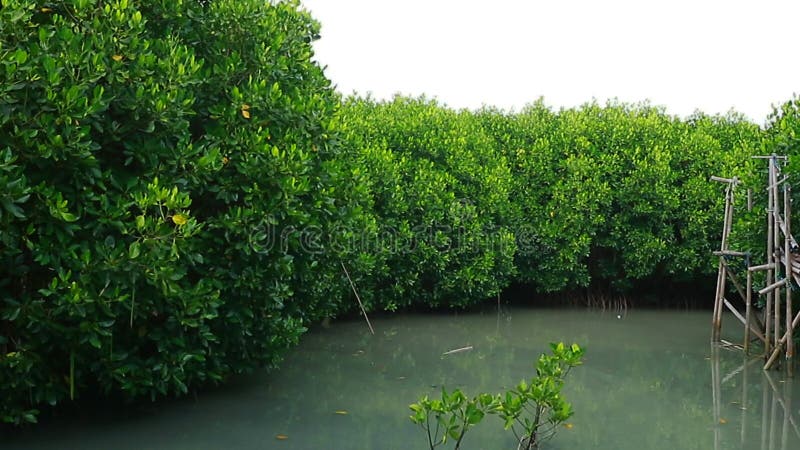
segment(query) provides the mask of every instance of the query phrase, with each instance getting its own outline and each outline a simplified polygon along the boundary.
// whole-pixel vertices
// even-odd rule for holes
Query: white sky
[[[322,39],[315,44],[316,58],[341,93],[371,93],[376,98],[389,98],[396,93],[434,97],[453,108],[477,108],[484,104],[517,110],[543,96],[546,104],[557,108],[613,98],[628,102],[650,100],[652,104],[666,106],[668,113],[686,116],[698,109],[710,114],[724,113],[733,108],[761,125],[774,104],[782,103],[800,90],[800,1],[772,0],[526,0],[301,0],[303,4],[322,25]]]

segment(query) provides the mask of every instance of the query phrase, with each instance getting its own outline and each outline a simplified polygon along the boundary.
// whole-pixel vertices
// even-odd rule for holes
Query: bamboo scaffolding
[[[765,212],[767,225],[766,248],[766,260],[765,264],[751,265],[750,253],[730,250],[729,243],[734,211],[734,192],[739,182],[737,177],[728,178],[711,176],[710,180],[726,184],[723,226],[719,250],[712,253],[719,258],[712,326],[712,343],[721,343],[722,312],[727,308],[744,326],[744,341],[742,347],[746,354],[750,351],[750,342],[757,338],[764,342],[764,370],[772,368],[784,351],[788,375],[792,377],[794,370],[794,328],[800,325],[800,314],[793,306],[792,292],[794,284],[800,285],[800,259],[793,256],[800,247],[791,232],[791,187],[788,182],[789,176],[781,173],[781,161],[786,165],[787,157],[773,154],[769,156],[754,156],[753,159],[767,159],[769,164],[767,186],[767,206]],[[753,272],[765,271],[765,286],[756,293],[766,297],[763,323],[753,309],[754,282]],[[743,315],[726,297],[728,279],[744,302],[745,310]],[[733,258],[745,258],[746,277],[744,286],[729,260]],[[747,209],[752,209],[752,190],[747,191]]]

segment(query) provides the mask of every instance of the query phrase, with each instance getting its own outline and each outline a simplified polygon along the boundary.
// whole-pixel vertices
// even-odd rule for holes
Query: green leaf
[[[129,249],[129,258],[132,259],[136,259],[140,254],[140,246],[139,241],[135,241],[130,244]]]
[[[8,199],[4,198],[1,202],[4,208],[4,209],[14,216],[19,219],[25,219],[25,215],[23,213],[22,209],[13,203]]]
[[[25,50],[21,49],[17,49],[17,50],[14,55],[15,60],[18,64],[22,64],[26,62],[28,58],[28,54]]]

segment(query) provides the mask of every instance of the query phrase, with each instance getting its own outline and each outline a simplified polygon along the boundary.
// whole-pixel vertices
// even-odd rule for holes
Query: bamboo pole
[[[734,286],[742,301],[746,301],[746,294],[738,278],[730,267],[726,261],[723,261],[723,267],[724,265],[726,275],[729,277]]]
[[[767,270],[771,270],[775,269],[775,265],[771,263],[769,264],[765,264],[754,266],[748,267],[748,271],[750,272]]]
[[[791,286],[786,289],[785,307],[786,335],[787,335],[786,346],[786,360],[788,375],[793,377],[793,357],[794,353],[793,330],[792,318],[793,314]],[[785,229],[784,250],[787,274],[792,272],[793,257],[791,251],[792,250],[791,235],[791,189],[789,185],[784,185],[784,215]]]
[[[774,231],[773,235],[774,239],[774,251],[778,257],[784,264],[783,276],[787,280],[787,284],[790,283],[791,266],[787,259],[789,255],[779,256],[782,251],[780,232],[782,228],[785,234],[785,228],[781,227],[781,223],[779,209],[780,194],[778,188],[779,183],[777,179],[779,175],[779,167],[776,159],[773,160],[774,167],[772,184],[773,196],[773,207]],[[781,287],[775,289],[773,301],[774,301],[774,325],[773,327],[774,347],[778,348],[781,323],[780,319],[781,315],[780,301],[781,297]],[[780,268],[780,261],[777,266]]]
[[[772,217],[773,207],[773,191],[768,189],[767,215],[767,264],[777,269],[777,263],[774,257],[773,239],[774,227],[774,221]],[[769,356],[771,345],[770,339],[771,333],[771,323],[773,291],[767,292],[765,315],[765,358]],[[774,174],[774,159],[769,159],[768,185],[772,185]],[[768,267],[766,277],[766,284],[770,285],[775,282],[774,269]]]
[[[718,322],[717,320],[718,312],[721,307],[719,300],[721,296],[720,289],[724,282],[724,274],[723,257],[719,257],[719,266],[716,287],[714,302],[714,306],[712,318],[712,334],[711,341],[714,343],[719,341],[720,333],[718,330]]]
[[[750,334],[750,328],[752,323],[751,319],[752,303],[752,271],[748,270],[746,274],[746,295],[745,326],[743,347],[745,355],[749,354]],[[749,266],[749,256],[746,261],[746,265]]]
[[[732,184],[736,182],[736,178],[727,178],[715,176],[710,176],[708,180],[715,181],[730,184]]]
[[[785,176],[780,180],[777,181],[766,188],[767,189],[771,189],[776,188],[781,185],[788,181],[789,175]]]
[[[782,286],[786,285],[789,281],[787,277],[769,285],[765,287],[758,292],[760,296],[761,295],[771,293],[775,291]]]
[[[784,155],[779,155],[774,154],[770,155],[756,156],[751,156],[751,159],[771,159],[786,160],[789,158],[788,157]]]
[[[724,305],[728,308],[735,317],[747,328],[746,319],[741,314],[728,300],[723,298]],[[757,330],[753,328],[751,330],[760,340],[764,341],[765,337]]]
[[[736,251],[727,250],[723,251],[716,251],[712,252],[713,255],[718,256],[725,256],[740,257],[744,257],[748,256],[748,252],[742,252]]]
[[[712,342],[719,342],[722,324],[721,321],[723,305],[723,300],[727,278],[724,259],[724,256],[720,256],[718,275],[718,279],[712,325]],[[732,188],[734,184],[732,183],[727,186],[725,196],[725,210],[720,252],[724,252],[728,250],[728,237],[732,223]]]

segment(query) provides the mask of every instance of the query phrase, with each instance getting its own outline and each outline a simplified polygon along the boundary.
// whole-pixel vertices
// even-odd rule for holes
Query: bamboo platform
[[[787,157],[773,154],[769,156],[755,156],[756,159],[766,159],[769,163],[767,189],[768,204],[765,211],[767,226],[766,253],[768,261],[760,265],[751,265],[751,256],[749,252],[734,251],[729,248],[729,241],[733,220],[735,191],[741,181],[737,178],[725,178],[713,176],[709,180],[725,184],[725,209],[720,250],[712,253],[719,258],[717,283],[712,322],[712,343],[721,344],[722,311],[727,308],[744,326],[744,338],[742,349],[749,354],[751,339],[751,334],[764,343],[765,370],[775,367],[783,352],[788,374],[792,377],[794,369],[794,330],[800,322],[800,312],[795,315],[792,296],[793,290],[800,285],[800,248],[791,232],[791,187],[787,177],[781,174],[781,164],[787,164]],[[743,316],[726,297],[729,280],[746,306]],[[744,287],[730,263],[734,258],[743,259],[746,270]],[[753,295],[766,296],[762,322],[753,307]],[[753,273],[766,271],[765,286],[756,292],[753,288]],[[752,209],[752,198],[748,190],[748,210]]]

